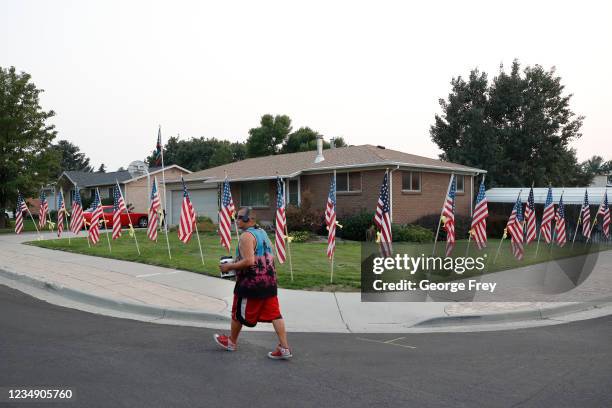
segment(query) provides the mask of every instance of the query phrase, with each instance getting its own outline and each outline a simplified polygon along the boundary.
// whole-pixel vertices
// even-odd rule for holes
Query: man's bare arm
[[[234,269],[245,269],[255,264],[255,257],[254,253],[255,249],[256,241],[255,237],[250,233],[243,233],[240,238],[239,245],[239,249],[242,259],[238,262],[220,265],[220,269],[224,272]]]

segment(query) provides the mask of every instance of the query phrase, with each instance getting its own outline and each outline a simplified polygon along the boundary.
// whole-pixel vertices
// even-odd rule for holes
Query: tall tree
[[[92,172],[93,168],[90,164],[90,160],[84,153],[80,151],[79,147],[72,143],[66,140],[59,140],[56,144],[52,145],[52,149],[60,155],[60,173],[63,171],[70,171],[72,170],[88,172]]]
[[[302,127],[289,135],[282,147],[281,152],[284,153],[290,153],[314,150],[316,150],[316,141],[317,137],[322,137],[322,135],[308,127]],[[324,148],[329,148],[329,143],[324,141]]]
[[[292,130],[291,123],[291,119],[285,115],[280,115],[274,116],[267,114],[261,117],[260,127],[250,129],[248,138],[246,143],[247,153],[247,157],[256,157],[276,154],[280,151],[280,147],[285,141]]]
[[[31,82],[31,76],[25,72],[17,73],[15,67],[5,68],[0,67],[0,228],[6,225],[4,214],[6,208],[15,209],[17,190],[21,191],[26,197],[31,196],[59,170],[59,155],[51,149],[51,143],[56,136],[56,132],[53,125],[47,123],[48,119],[55,115],[52,110],[44,111],[39,103],[39,94],[44,91]]]
[[[227,141],[222,141],[217,147],[214,151],[210,158],[209,167],[214,167],[233,162],[233,157],[232,153],[231,144]]]
[[[605,162],[602,156],[595,155],[581,164],[582,167],[585,172],[594,176],[599,175],[605,174],[608,170],[609,162]]]
[[[247,157],[246,144],[242,142],[235,142],[231,144],[232,157],[232,161],[238,161],[243,160]]]
[[[246,150],[244,144],[239,142],[231,143],[225,140],[219,140],[215,138],[194,138],[187,140],[181,140],[175,136],[169,138],[164,148],[164,165],[169,165],[176,164],[192,171],[197,171],[239,160],[244,159]],[[153,166],[155,161],[154,155],[150,155],[146,160],[149,166]]]
[[[522,71],[519,62],[515,60],[508,74],[501,66],[498,76],[489,84],[486,74],[473,69],[467,81],[460,77],[451,80],[452,89],[447,100],[440,100],[442,115],[435,115],[435,123],[430,130],[431,138],[442,150],[441,159],[485,169],[489,172],[487,178],[491,186],[524,186],[533,184],[542,185],[549,184],[571,186],[589,184],[589,176],[583,172],[574,152],[569,146],[570,141],[581,138],[580,129],[584,117],[575,115],[570,108],[571,95],[564,95],[564,87],[553,69],[546,71],[540,65],[528,66]]]
[[[290,153],[308,151],[317,150],[316,138],[324,136],[308,127],[302,127],[295,131],[289,134],[281,149],[281,153]],[[334,147],[342,147],[347,146],[342,137],[334,138]],[[329,149],[331,146],[330,142],[324,141],[323,144],[323,149]]]
[[[96,172],[99,173],[106,173],[106,167],[104,163],[102,163],[99,167]]]

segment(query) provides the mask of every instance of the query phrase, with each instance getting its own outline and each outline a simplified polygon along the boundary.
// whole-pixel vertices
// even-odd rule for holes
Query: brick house
[[[287,203],[299,206],[306,191],[310,192],[313,208],[323,210],[325,206],[332,176],[336,171],[337,189],[337,212],[340,217],[363,210],[375,211],[384,172],[388,169],[391,173],[391,198],[392,222],[397,223],[410,223],[423,216],[440,212],[452,172],[458,177],[458,189],[456,207],[457,214],[471,216],[474,194],[474,176],[486,172],[483,170],[370,145],[353,146],[323,150],[319,142],[319,150],[254,158],[244,160],[184,175],[197,214],[207,216],[217,223],[219,188],[226,176],[231,183],[232,197],[236,206],[250,206],[257,209],[259,221],[264,224],[273,223],[276,207],[276,176],[285,179]],[[169,224],[178,224],[182,195],[180,179],[167,182],[170,200],[168,204]]]

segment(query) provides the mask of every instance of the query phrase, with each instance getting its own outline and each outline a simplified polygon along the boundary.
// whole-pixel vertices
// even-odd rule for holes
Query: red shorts
[[[247,298],[234,295],[232,310],[232,318],[249,327],[255,327],[258,322],[264,322],[269,323],[275,320],[282,318],[277,296],[265,298]]]

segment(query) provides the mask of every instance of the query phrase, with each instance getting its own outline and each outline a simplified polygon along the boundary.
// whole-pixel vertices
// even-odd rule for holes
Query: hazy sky
[[[383,1],[216,1],[212,2],[58,1],[3,1],[0,16],[0,67],[12,66],[31,74],[37,86],[44,89],[42,106],[56,111],[57,136],[77,144],[97,166],[103,161],[111,171],[146,156],[155,146],[158,123],[165,138],[180,133],[182,139],[201,136],[243,141],[264,113],[290,115],[295,129],[306,125],[327,136],[342,136],[351,144],[377,144],[435,158],[439,151],[429,136],[429,128],[439,110],[438,99],[448,95],[452,76],[467,75],[474,66],[494,76],[501,62],[508,67],[515,57],[525,64],[555,65],[568,93],[573,93],[572,110],[585,116],[582,139],[573,145],[582,161],[596,153],[612,159],[610,110],[612,46],[612,2],[506,1],[393,2]]]

